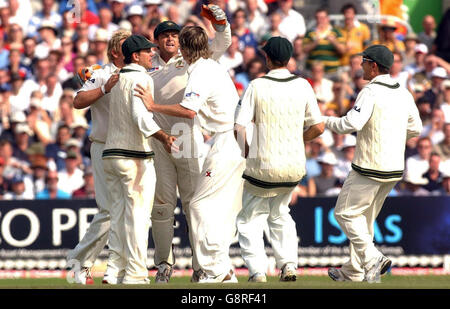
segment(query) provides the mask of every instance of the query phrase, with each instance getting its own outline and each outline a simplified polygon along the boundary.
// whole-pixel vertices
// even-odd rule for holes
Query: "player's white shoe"
[[[170,265],[164,262],[160,264],[157,267],[158,270],[155,279],[155,283],[168,283],[170,279],[173,272],[173,267]]]
[[[203,273],[203,276],[200,277],[198,283],[238,283],[238,281],[233,270],[228,271],[230,272],[224,274],[213,277],[208,276],[206,273]]]
[[[380,276],[384,274],[389,268],[391,266],[392,262],[391,260],[384,256],[380,256],[380,257],[376,259],[373,263],[369,263],[370,267],[366,270],[364,281],[366,281],[370,283],[379,283],[382,281],[381,280]]]
[[[349,281],[351,280],[347,279],[340,269],[333,267],[332,267],[328,269],[328,275],[332,280],[341,282],[342,281]]]
[[[201,269],[197,270],[194,270],[192,274],[191,281],[193,283],[198,283],[201,277],[207,276],[206,275],[206,273]]]
[[[94,283],[93,279],[91,275],[90,268],[86,267],[80,267],[82,268],[78,271],[75,271],[74,275],[75,283],[81,284],[84,285],[93,285]]]
[[[296,275],[297,271],[296,267],[294,263],[287,263],[281,268],[280,277],[280,281],[285,281],[283,282],[292,281],[296,281]]]
[[[267,279],[265,274],[261,273],[256,273],[251,276],[250,276],[248,281],[251,282],[263,283],[267,282]]]
[[[106,274],[105,274],[102,281],[102,284],[110,284],[112,285],[121,284],[124,278],[123,276],[121,277],[116,277]]]

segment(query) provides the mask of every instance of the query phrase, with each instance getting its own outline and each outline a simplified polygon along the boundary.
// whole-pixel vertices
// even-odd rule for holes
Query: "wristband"
[[[102,93],[105,94],[109,93],[110,92],[106,92],[106,90],[105,85],[102,85],[101,88]]]

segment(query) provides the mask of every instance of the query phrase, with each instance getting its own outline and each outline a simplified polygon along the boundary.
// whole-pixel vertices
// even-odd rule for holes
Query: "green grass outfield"
[[[382,282],[371,284],[364,282],[335,282],[326,276],[298,276],[296,282],[279,282],[277,277],[268,277],[268,283],[247,283],[247,277],[238,276],[239,284],[196,284],[190,283],[190,277],[173,277],[169,284],[154,284],[154,277],[150,277],[151,281],[150,285],[101,285],[101,278],[95,278],[95,285],[84,286],[75,284],[70,284],[64,279],[59,278],[39,279],[0,279],[0,289],[125,289],[129,288],[138,289],[225,289],[450,289],[450,275],[401,276],[388,274],[382,277]]]

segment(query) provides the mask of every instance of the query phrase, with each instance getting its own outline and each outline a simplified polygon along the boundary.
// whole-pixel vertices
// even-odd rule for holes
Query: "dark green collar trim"
[[[280,188],[285,187],[296,187],[297,185],[301,180],[294,182],[267,182],[260,180],[257,179],[247,175],[243,174],[243,178],[247,180],[252,185],[266,189]]]
[[[397,83],[393,85],[391,85],[384,83],[376,81],[375,81],[373,82],[372,83],[372,84],[376,84],[387,87],[391,89],[396,89],[400,87],[400,85],[401,84]]]
[[[134,72],[140,72],[142,71],[131,69],[121,69],[119,73],[123,73]]]
[[[377,178],[384,179],[397,178],[402,177],[403,173],[403,170],[395,171],[388,171],[390,172],[385,171],[381,171],[363,168],[360,167],[352,163],[352,167],[355,171],[364,176],[374,177]]]
[[[153,151],[149,152],[141,151],[137,151],[122,149],[108,149],[103,151],[102,156],[103,157],[113,157],[111,156],[118,157],[116,156],[123,157],[127,157],[134,158],[145,159],[153,157],[155,155]]]
[[[279,78],[275,78],[270,76],[264,75],[266,76],[262,76],[261,78],[268,79],[273,81],[282,82],[288,82],[292,80],[294,80],[298,78],[300,78],[300,76],[296,76],[296,75],[281,79]]]

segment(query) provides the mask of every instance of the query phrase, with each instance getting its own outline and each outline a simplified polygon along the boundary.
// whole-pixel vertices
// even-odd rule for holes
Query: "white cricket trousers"
[[[124,273],[123,283],[131,283],[141,281],[148,277],[147,262],[147,253],[151,211],[153,204],[156,176],[152,159],[118,158],[103,158],[106,177],[106,182],[110,191],[111,218],[110,241],[109,249],[110,253],[108,269],[112,263]]]
[[[365,270],[372,265],[374,258],[379,258],[382,254],[375,246],[373,241],[374,233],[374,222],[380,211],[387,196],[395,185],[397,181],[387,182],[379,182],[361,175],[355,171],[351,170],[339,194],[334,213],[337,221],[350,242],[350,260],[344,264],[341,269],[345,276],[354,281],[363,281]]]
[[[192,236],[194,253],[200,266],[208,276],[215,277],[227,274],[233,268],[229,255],[229,248],[236,233],[236,217],[242,207],[243,172],[245,168],[245,160],[241,155],[241,151],[234,137],[234,132],[231,130],[223,133],[216,133],[213,137],[211,148],[207,154],[195,191],[190,204],[190,211],[191,225],[194,232]]]
[[[92,142],[90,149],[93,172],[95,192],[95,198],[99,211],[93,218],[88,229],[82,239],[73,250],[69,251],[67,259],[70,263],[77,261],[79,262],[81,267],[92,267],[96,259],[106,244],[108,239],[110,226],[110,209],[108,200],[109,192],[107,189],[105,175],[103,167],[102,153],[105,144],[96,142]]]
[[[189,204],[194,192],[196,183],[199,177],[205,154],[202,151],[201,147],[197,146],[204,143],[202,134],[199,130],[197,134],[193,134],[187,133],[177,139],[183,139],[179,153],[171,155],[164,148],[161,142],[153,138],[151,140],[152,149],[155,153],[155,169],[157,177],[155,193],[155,199],[151,217],[152,223],[152,235],[155,246],[154,264],[158,265],[165,262],[171,265],[175,264],[175,258],[172,251],[172,243],[174,235],[174,212],[177,205],[177,186],[179,192],[182,205],[182,209],[186,219],[190,243],[192,243],[192,233],[195,231],[191,228],[189,212]],[[200,266],[193,255],[192,266],[196,271]]]
[[[241,254],[249,270],[249,276],[259,273],[266,274],[268,269],[268,261],[263,240],[264,226],[268,225],[270,237],[276,263],[276,267],[280,269],[286,263],[298,264],[298,243],[297,232],[295,223],[290,214],[289,202],[294,188],[290,191],[285,193],[281,193],[273,197],[264,197],[256,196],[250,193],[244,188],[242,200],[242,209],[238,215],[237,220],[237,227],[239,234],[239,242],[241,249]]]

